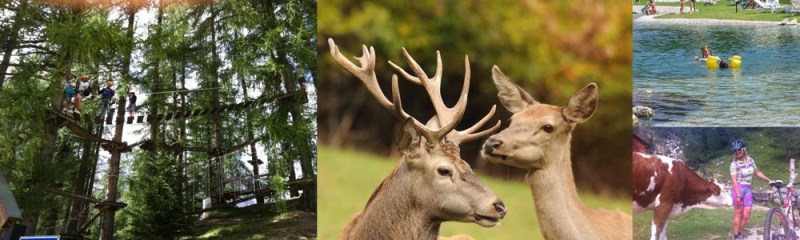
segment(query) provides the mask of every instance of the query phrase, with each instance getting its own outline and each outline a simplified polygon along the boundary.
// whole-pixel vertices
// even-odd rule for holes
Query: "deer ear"
[[[417,130],[414,128],[413,119],[407,118],[403,123],[401,127],[399,135],[397,140],[398,150],[408,159],[413,159],[420,154],[420,136]]]
[[[562,112],[565,118],[569,121],[575,123],[580,123],[590,118],[596,110],[598,95],[597,85],[594,83],[590,83],[582,89],[575,93],[570,99],[566,108]]]
[[[521,111],[528,106],[538,104],[538,102],[520,87],[514,83],[495,65],[492,69],[492,78],[498,90],[498,97],[501,103],[512,113],[516,113]]]

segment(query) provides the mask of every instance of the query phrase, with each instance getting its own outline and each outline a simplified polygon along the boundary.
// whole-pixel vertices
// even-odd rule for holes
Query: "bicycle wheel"
[[[787,219],[782,212],[780,208],[773,208],[769,210],[769,211],[765,219],[764,228],[764,240],[780,240],[789,239],[793,235],[790,230],[786,221]]]

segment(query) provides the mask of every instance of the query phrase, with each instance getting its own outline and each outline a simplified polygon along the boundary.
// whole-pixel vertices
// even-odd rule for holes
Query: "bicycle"
[[[770,185],[773,189],[778,194],[778,198],[781,202],[781,206],[777,207],[771,208],[767,214],[764,225],[764,234],[763,236],[765,240],[772,240],[799,239],[796,232],[800,226],[800,202],[793,188],[796,175],[795,170],[795,159],[790,159],[790,180],[788,184],[784,184],[779,181],[771,182]],[[786,187],[786,195],[783,196],[781,189]]]

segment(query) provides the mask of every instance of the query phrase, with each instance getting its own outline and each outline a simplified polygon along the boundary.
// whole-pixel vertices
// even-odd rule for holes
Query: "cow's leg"
[[[660,239],[666,239],[666,222],[673,207],[673,204],[669,203],[661,202],[658,207],[657,205],[654,210],[653,223],[651,235],[651,240]]]

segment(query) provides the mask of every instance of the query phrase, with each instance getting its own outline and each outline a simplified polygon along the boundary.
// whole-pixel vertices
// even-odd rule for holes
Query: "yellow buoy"
[[[719,68],[719,63],[717,62],[721,59],[719,57],[715,56],[709,56],[705,59],[707,60],[706,63],[708,69],[715,69]]]
[[[737,55],[735,55],[730,58],[729,59],[730,64],[729,64],[731,68],[740,68],[740,67],[742,63],[741,57]]]

